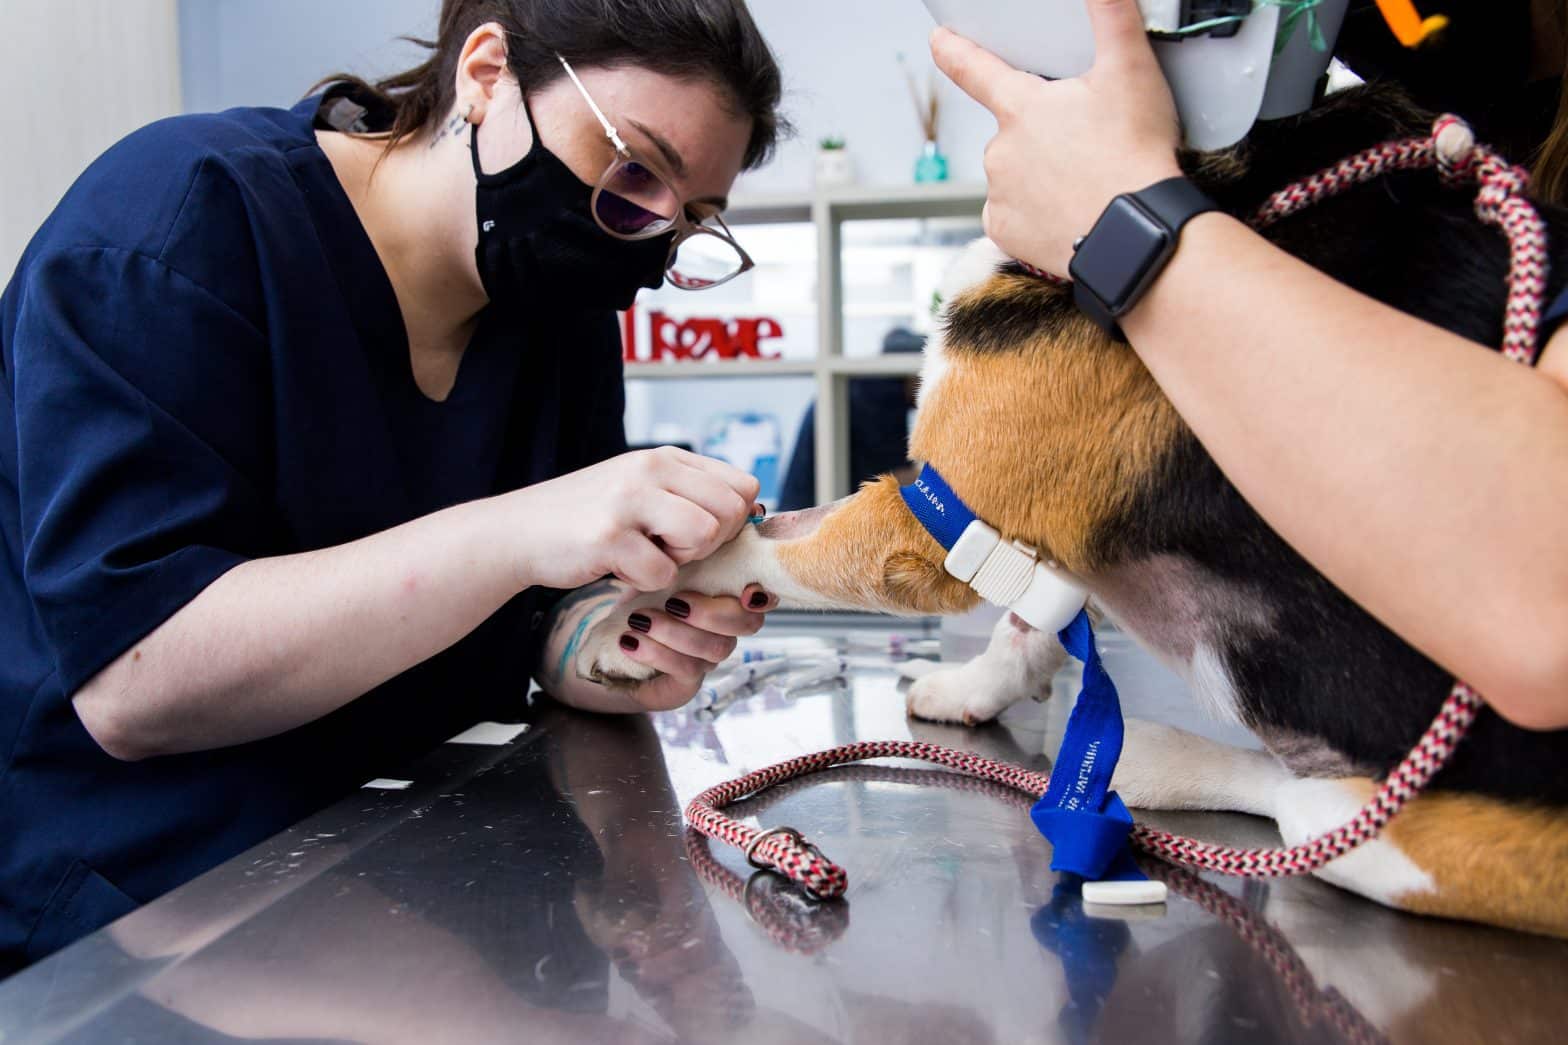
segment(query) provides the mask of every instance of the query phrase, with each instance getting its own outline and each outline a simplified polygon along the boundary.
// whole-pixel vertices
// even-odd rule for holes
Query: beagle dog
[[[1301,842],[1347,821],[1426,729],[1452,686],[1452,677],[1361,610],[1270,530],[1210,459],[1128,345],[1115,343],[1073,307],[1069,289],[1035,278],[983,239],[969,249],[950,275],[940,332],[928,343],[910,457],[936,466],[970,507],[1005,536],[1037,548],[1090,593],[1092,604],[1183,677],[1206,712],[1251,728],[1265,750],[1234,749],[1164,726],[1131,722],[1114,786],[1132,807],[1240,811],[1274,819],[1287,845]],[[1485,712],[1443,772],[1376,839],[1321,869],[1321,878],[1395,908],[1568,937],[1568,731],[1531,733]],[[1500,343],[1508,261],[1506,239],[1474,216],[1474,187],[1450,188],[1426,170],[1388,174],[1286,218],[1263,232],[1275,244],[1361,292],[1487,346]],[[834,504],[769,518],[678,578],[678,589],[731,594],[757,582],[791,607],[950,615],[970,608],[978,597],[944,570],[944,550],[912,515],[889,476]],[[1284,185],[1381,141],[1427,134],[1432,120],[1386,89],[1366,87],[1336,95],[1302,117],[1259,126],[1236,148],[1185,158],[1189,174],[1230,213],[1246,216]],[[1055,639],[1007,616],[980,658],[915,681],[907,697],[912,716],[979,724],[1023,698],[1044,699],[1063,656]],[[648,676],[618,649],[619,613],[591,633],[575,654],[578,674],[612,685]],[[1549,294],[1558,293],[1568,269],[1568,213],[1542,205],[1554,256]],[[625,608],[663,605],[663,592],[630,599]]]

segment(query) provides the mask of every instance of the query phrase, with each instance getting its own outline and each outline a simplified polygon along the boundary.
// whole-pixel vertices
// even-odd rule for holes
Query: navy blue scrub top
[[[75,716],[69,695],[238,562],[343,544],[453,504],[545,480],[625,451],[620,345],[614,316],[496,302],[486,309],[446,402],[429,401],[414,384],[398,305],[386,273],[314,134],[319,98],[289,110],[248,109],[165,120],[131,135],[88,168],[30,244],[0,302],[0,858],[0,973],[42,956],[268,837],[377,774],[485,717],[517,715],[556,593],[532,590],[515,599],[461,643],[321,720],[257,743],[125,764],[102,752]]]

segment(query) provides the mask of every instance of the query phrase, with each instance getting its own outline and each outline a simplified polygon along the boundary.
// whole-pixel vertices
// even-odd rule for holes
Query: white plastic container
[[[815,155],[814,174],[814,184],[819,189],[828,189],[853,185],[857,179],[853,160],[847,149],[819,149]]]

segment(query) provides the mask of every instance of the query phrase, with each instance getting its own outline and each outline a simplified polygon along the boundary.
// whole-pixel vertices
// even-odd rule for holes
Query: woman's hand
[[[931,47],[936,64],[956,85],[993,113],[1000,127],[984,156],[989,193],[984,216],[986,234],[1011,256],[1060,275],[1068,271],[1074,239],[1086,233],[1115,195],[1135,191],[1180,173],[1175,154],[1180,135],[1173,98],[1148,41],[1136,0],[1086,0],[1096,44],[1094,66],[1080,77],[1053,82],[1016,70],[975,44],[941,27],[932,34]]]
[[[641,707],[651,710],[663,710],[682,706],[695,696],[705,676],[734,652],[738,638],[755,634],[763,626],[766,612],[777,604],[777,600],[756,585],[750,585],[738,597],[712,597],[691,593],[679,593],[667,601],[663,610],[640,610],[627,615],[620,645],[628,658],[661,671],[661,675],[638,686],[629,696]]]
[[[606,712],[662,711],[683,705],[695,696],[705,676],[734,651],[737,638],[754,634],[762,627],[766,613],[778,605],[777,599],[754,584],[746,587],[737,598],[708,596],[680,591],[667,600],[662,609],[630,608],[636,594],[621,582],[605,580],[569,593],[558,606],[537,677],[542,687],[559,701],[582,709]],[[614,643],[618,638],[622,654],[663,674],[631,687],[601,685],[579,676],[575,657],[582,641]]]
[[[703,558],[737,535],[753,511],[759,487],[756,478],[723,462],[668,447],[625,454],[591,467],[502,496],[506,532],[503,539],[515,544],[519,589],[535,585],[572,590],[610,574],[639,591],[657,591],[673,583],[679,565]]]

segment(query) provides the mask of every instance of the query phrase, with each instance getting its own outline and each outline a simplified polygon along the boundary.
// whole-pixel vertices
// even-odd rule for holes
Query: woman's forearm
[[[1169,398],[1228,477],[1273,528],[1340,588],[1416,647],[1478,688],[1503,714],[1526,726],[1568,725],[1568,549],[1557,530],[1568,515],[1568,392],[1554,380],[1356,293],[1282,252],[1233,219],[1210,213],[1187,225],[1178,254],[1123,325],[1128,337]]]
[[[109,754],[130,759],[231,745],[274,735],[323,716],[458,641],[525,586],[507,555],[495,498],[457,506],[339,547],[243,563],[216,580],[162,625],[115,660],[74,695],[74,704],[86,728]]]
[[[525,587],[536,586],[571,590],[610,574],[657,591],[674,576],[681,562],[700,559],[734,536],[748,516],[757,490],[756,479],[722,462],[671,448],[630,453],[505,494],[451,508],[339,547],[244,563],[221,577],[72,695],[85,727],[108,753],[132,759],[236,744],[271,736],[319,718],[454,644]],[[634,710],[629,699],[572,678],[562,688],[563,699],[602,710]],[[676,678],[649,698],[660,707],[686,682]],[[695,660],[661,653],[663,665]]]

